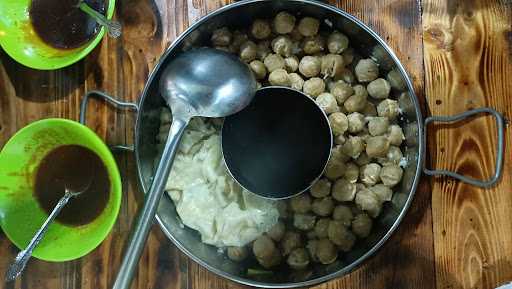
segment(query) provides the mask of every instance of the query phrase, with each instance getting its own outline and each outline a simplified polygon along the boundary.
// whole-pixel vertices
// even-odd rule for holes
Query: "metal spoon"
[[[121,29],[121,24],[119,22],[115,21],[108,20],[105,16],[98,12],[88,5],[85,1],[81,0],[78,7],[84,12],[96,20],[97,23],[105,27],[110,37],[117,38],[121,35],[122,27]]]
[[[190,119],[195,116],[210,117],[223,117],[240,111],[250,103],[256,91],[256,82],[248,66],[232,55],[222,51],[208,48],[201,48],[185,52],[171,60],[160,79],[160,93],[172,110],[173,119],[167,140],[150,189],[146,196],[144,205],[139,214],[138,220],[132,231],[132,235],[127,247],[120,269],[113,288],[118,289],[128,289],[132,279],[143,249],[168,178],[175,153],[184,131]]]
[[[28,261],[31,257],[33,251],[39,243],[43,238],[49,226],[68,202],[72,198],[76,197],[88,189],[92,181],[89,181],[85,188],[77,192],[74,192],[65,187],[65,192],[64,196],[60,199],[48,217],[34,236],[31,240],[27,247],[23,250],[19,252],[15,259],[14,263],[11,264],[8,269],[5,276],[5,281],[10,282],[16,279],[23,271]]]

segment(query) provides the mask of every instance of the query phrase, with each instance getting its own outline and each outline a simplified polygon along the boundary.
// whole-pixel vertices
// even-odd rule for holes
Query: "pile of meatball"
[[[320,31],[320,20],[310,17],[298,18],[284,11],[279,13],[272,19],[256,19],[247,31],[238,30],[232,31],[225,27],[215,30],[210,38],[213,47],[236,54],[249,65],[260,86],[286,86],[303,92],[314,99],[328,116],[334,138],[334,146],[323,176],[306,193],[279,203],[280,219],[274,228],[245,247],[229,247],[227,253],[229,258],[239,262],[253,255],[262,267],[270,269],[287,264],[291,269],[302,270],[314,263],[330,264],[352,249],[358,239],[366,238],[371,232],[374,221],[380,214],[383,204],[391,200],[394,188],[402,179],[403,154],[400,148],[404,139],[402,128],[398,124],[400,109],[395,96],[406,89],[399,71],[383,68],[387,67],[379,58],[383,51],[375,48],[371,58],[362,58],[349,44],[349,38],[337,30]]]

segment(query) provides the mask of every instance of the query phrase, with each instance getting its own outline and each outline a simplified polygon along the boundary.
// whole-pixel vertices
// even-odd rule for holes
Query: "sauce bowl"
[[[0,153],[0,226],[10,240],[20,249],[25,248],[35,233],[49,215],[39,204],[34,194],[35,177],[39,164],[46,154],[58,146],[68,144],[81,145],[91,150],[100,157],[106,168],[110,179],[110,189],[108,202],[102,212],[93,221],[81,226],[71,226],[56,222],[51,224],[45,236],[33,253],[34,257],[48,261],[66,261],[82,257],[98,246],[107,236],[115,222],[120,208],[122,192],[120,176],[116,163],[109,149],[97,135],[88,128],[76,122],[63,119],[44,119],[30,124],[19,131],[7,142]]]

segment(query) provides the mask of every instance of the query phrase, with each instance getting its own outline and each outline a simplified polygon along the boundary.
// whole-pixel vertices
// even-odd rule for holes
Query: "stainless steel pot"
[[[419,104],[410,79],[397,57],[380,37],[362,22],[346,12],[326,4],[314,1],[295,0],[268,1],[264,0],[246,0],[226,6],[202,18],[179,36],[163,55],[150,75],[140,98],[137,104],[122,102],[101,92],[93,91],[86,94],[82,102],[80,121],[84,124],[88,97],[100,97],[120,108],[127,108],[137,111],[134,148],[114,145],[113,149],[134,150],[141,189],[146,192],[150,186],[154,162],[162,153],[157,150],[156,137],[159,131],[159,115],[164,103],[158,92],[158,79],[167,62],[180,52],[194,46],[207,45],[213,30],[222,26],[235,27],[248,27],[254,18],[265,18],[283,10],[302,15],[307,15],[326,20],[322,25],[332,26],[349,36],[352,46],[366,56],[372,56],[378,59],[382,68],[387,70],[396,69],[400,72],[407,87],[406,92],[398,100],[403,113],[402,125],[406,138],[405,156],[408,162],[403,179],[396,191],[392,201],[384,207],[383,212],[374,226],[373,232],[367,239],[357,243],[353,251],[343,256],[342,261],[326,266],[319,265],[313,268],[313,274],[302,279],[293,274],[279,274],[258,278],[249,278],[246,274],[246,266],[230,261],[214,247],[201,243],[198,233],[182,226],[180,222],[171,199],[166,196],[161,201],[156,218],[162,230],[177,247],[195,261],[214,273],[237,282],[249,285],[263,287],[297,287],[308,286],[326,281],[349,273],[376,252],[397,228],[411,203],[423,170],[426,175],[447,175],[478,186],[487,187],[498,181],[501,172],[503,151],[503,119],[499,113],[489,108],[476,109],[454,117],[430,117],[423,121]],[[449,122],[463,119],[474,114],[483,112],[492,113],[496,118],[498,133],[498,150],[495,175],[492,179],[485,181],[474,180],[457,174],[453,172],[424,169],[426,124],[436,121]]]

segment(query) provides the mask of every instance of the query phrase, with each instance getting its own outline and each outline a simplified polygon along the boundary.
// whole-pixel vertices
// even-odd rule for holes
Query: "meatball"
[[[389,147],[390,144],[388,140],[385,136],[372,136],[374,137],[369,137],[366,142],[367,146],[366,147],[366,152],[369,157],[383,157],[387,154]]]
[[[360,213],[355,216],[352,222],[352,230],[355,235],[360,238],[364,238],[368,237],[371,231],[372,225],[372,219],[365,213]]]
[[[353,214],[351,209],[347,206],[343,205],[339,205],[334,208],[334,210],[332,216],[333,219],[340,222],[345,226],[349,227],[351,223],[353,218]]]
[[[399,110],[398,102],[394,100],[389,99],[385,99],[378,104],[377,109],[378,116],[390,118],[388,119],[393,120],[399,115],[400,108]]]
[[[391,69],[394,63],[393,62],[389,55],[384,48],[380,45],[375,45],[372,50],[371,54],[373,59],[374,59],[378,62],[380,66],[387,70]]]
[[[375,163],[369,163],[369,164],[362,166],[360,170],[360,180],[366,185],[374,185],[378,182],[380,181],[380,175],[381,167],[379,164]]]
[[[311,209],[311,202],[312,202],[311,198],[308,194],[304,193],[290,199],[290,207],[293,212],[300,213],[306,213],[310,211]]]
[[[299,91],[302,91],[303,89],[304,81],[300,75],[296,73],[289,73],[288,76],[290,83],[290,87]]]
[[[293,223],[294,227],[300,230],[304,231],[308,231],[313,229],[315,225],[316,219],[317,218],[313,215],[309,214],[302,214],[296,213],[293,219]]]
[[[271,29],[270,25],[266,20],[258,19],[253,22],[253,23],[251,27],[251,33],[253,37],[260,40],[263,39],[268,38],[271,34]]]
[[[277,54],[270,54],[264,59],[264,63],[269,73],[270,72],[271,72],[278,69],[284,69],[285,67],[285,62],[283,58],[279,55]]]
[[[336,200],[342,202],[349,201],[353,201],[356,194],[356,186],[355,184],[350,182],[345,179],[338,179],[334,184],[332,191],[332,197]]]
[[[289,216],[289,209],[288,202],[284,200],[280,200],[282,201],[277,201],[277,209],[279,213],[280,218],[288,218]]]
[[[247,249],[246,247],[228,247],[227,250],[227,254],[228,258],[234,261],[239,262],[240,262],[247,258],[248,254]]]
[[[368,94],[372,97],[376,99],[384,99],[388,98],[391,88],[390,84],[386,80],[382,78],[378,78],[378,79],[372,81],[368,84],[367,88]]]
[[[331,151],[331,159],[335,160],[339,162],[345,162],[349,160],[350,158],[349,156],[344,153],[343,154],[342,146],[340,145],[336,145],[338,146],[333,147]]]
[[[378,162],[382,165],[399,165],[402,160],[403,156],[402,152],[401,152],[400,148],[392,145],[393,146],[390,146],[386,155],[386,157],[378,158],[377,159]]]
[[[325,49],[325,41],[323,37],[319,35],[318,35],[311,37],[307,37],[303,39],[301,46],[304,53],[307,54],[311,55],[323,52]]]
[[[321,95],[325,90],[325,84],[323,80],[317,77],[313,77],[305,81],[303,85],[303,92],[310,96],[314,98]],[[325,109],[332,110],[336,111],[337,106],[336,104],[336,108],[332,104],[331,97],[327,96],[323,96],[320,101],[325,105]],[[334,99],[334,103],[336,102]],[[318,99],[317,102],[318,104]]]
[[[287,263],[292,269],[299,270],[305,269],[309,264],[309,256],[307,251],[303,248],[298,248],[293,250],[290,254],[287,259]]]
[[[213,46],[228,46],[231,44],[232,38],[232,34],[227,27],[223,27],[213,31],[213,33],[211,37],[211,41]]]
[[[287,70],[281,69],[276,69],[269,74],[269,79],[268,77],[269,82],[271,85],[284,86],[290,86],[290,80],[286,71]]]
[[[349,47],[343,51],[342,55],[344,59],[346,65],[348,65],[352,63],[354,59],[354,49],[350,47]]]
[[[324,174],[327,178],[334,181],[335,180],[344,175],[345,167],[345,163],[341,161],[339,161],[333,158],[330,158],[328,162],[325,169]]]
[[[281,241],[281,243],[282,255],[286,256],[288,255],[295,249],[303,246],[301,237],[299,233],[291,231],[287,231],[284,235]]]
[[[299,61],[297,57],[296,56],[292,56],[284,59],[285,65],[286,70],[290,73],[297,71],[299,66]]]
[[[320,218],[316,223],[314,228],[315,236],[319,238],[326,238],[327,236],[328,228],[330,221],[330,219],[326,218]]]
[[[282,239],[285,232],[285,225],[283,222],[279,221],[267,232],[267,235],[273,240],[277,242],[278,242]]]
[[[388,118],[384,117],[372,117],[369,122],[368,124],[368,128],[369,132],[372,136],[377,136],[385,134],[388,130],[389,126],[389,122]]]
[[[349,41],[348,37],[341,33],[337,31],[334,31],[334,32],[330,34],[327,40],[327,46],[330,53],[335,54],[339,54],[343,52],[348,47]]]
[[[340,109],[337,102],[333,95],[327,92],[325,92],[321,94],[316,98],[316,103],[317,103],[319,107],[325,111],[325,113],[329,114],[334,112],[338,112]],[[305,82],[304,87],[308,81],[310,81],[314,79],[315,78],[311,78],[311,79]],[[349,129],[350,127],[350,118],[349,120]],[[319,80],[323,82],[321,79]]]
[[[382,184],[377,184],[368,188],[377,196],[377,197],[381,202],[390,201],[391,201],[393,192],[392,191],[389,187]]]
[[[403,171],[402,168],[397,165],[387,165],[389,166],[384,166],[381,171],[380,176],[381,179],[383,184],[387,186],[392,187],[398,184],[401,180],[403,175]]]
[[[380,214],[381,208],[381,202],[377,196],[370,190],[365,188],[359,189],[356,194],[355,203],[358,207],[360,209],[368,212],[369,215],[375,218],[376,217]]]
[[[366,104],[362,111],[362,113],[366,116],[373,116],[371,117],[377,116],[376,106],[374,104],[370,102],[366,102]]]
[[[257,58],[262,61],[270,54],[271,54],[270,43],[269,41],[259,41],[261,42],[257,43]]]
[[[273,40],[271,44],[273,49],[274,53],[278,54],[284,57],[288,57],[292,56],[293,46],[291,39],[290,39],[286,36],[279,36]]]
[[[339,74],[340,75],[335,76],[335,80],[341,80],[345,82],[350,84],[354,84],[356,81],[355,76],[351,70],[346,68]],[[344,57],[344,61],[347,66],[350,62],[345,58]]]
[[[318,238],[317,237],[316,234],[314,230],[310,230],[312,231],[308,231],[306,234],[306,238],[309,240]]]
[[[338,135],[337,136],[333,135],[334,138],[333,139],[334,145],[340,145],[340,146],[344,144],[346,141],[346,136],[342,134]]]
[[[387,79],[391,87],[397,90],[401,91],[405,90],[406,86],[404,81],[400,73],[396,70],[391,70],[387,75],[386,79]]]
[[[241,60],[248,63],[255,59],[256,59],[257,53],[257,47],[255,43],[251,41],[247,41],[240,46],[240,51],[239,55]]]
[[[312,261],[317,262],[319,262],[317,257],[316,256],[316,250],[318,242],[318,240],[316,239],[310,239],[307,241],[306,248]]]
[[[320,24],[319,20],[316,19],[311,17],[305,17],[300,20],[300,21],[298,25],[298,30],[301,35],[305,37],[312,36],[316,35],[318,32]]]
[[[345,135],[339,134],[341,135],[335,136],[334,137],[334,144],[338,145],[342,145],[346,142],[346,138]]]
[[[363,150],[364,148],[364,144],[362,138],[358,136],[349,136],[349,137],[346,141],[342,146],[342,152],[347,155],[353,158],[357,158]]]
[[[273,23],[274,31],[279,34],[287,34],[292,32],[294,28],[296,20],[295,16],[283,11],[283,12],[278,13],[275,17]]]
[[[253,253],[259,263],[265,268],[270,268],[275,266],[279,264],[281,260],[281,256],[278,250],[273,241],[268,236],[262,235],[255,240],[253,244]]]
[[[357,133],[361,131],[362,131],[365,126],[365,117],[361,113],[355,112],[353,113],[352,113],[347,116],[348,120],[348,131],[353,134]]]
[[[334,95],[339,105],[343,105],[343,104],[350,96],[354,94],[354,90],[350,85],[343,81],[336,81],[338,82],[333,83],[330,88],[330,92]]]
[[[321,68],[321,62],[319,58],[315,56],[305,56],[300,60],[299,65],[299,69],[300,73],[306,77],[313,77],[317,76],[320,72]]]
[[[258,60],[253,60],[249,65],[254,74],[256,79],[261,80],[259,79],[264,79],[267,73],[266,67],[265,67],[264,63]]]
[[[352,248],[355,243],[356,238],[354,234],[342,223],[344,222],[334,220],[329,223],[328,232],[328,237],[330,241],[339,247],[342,251],[347,252]]]
[[[401,127],[397,125],[391,125],[388,130],[388,139],[391,145],[400,146],[405,138],[403,131]]]
[[[334,208],[334,203],[331,197],[324,197],[326,198],[315,199],[312,204],[312,208],[313,212],[319,216],[325,217],[331,214]]]
[[[333,263],[337,258],[337,249],[334,245],[330,240],[325,238],[326,239],[321,239],[316,242],[314,248],[315,255],[319,262],[325,265]]]
[[[344,67],[344,62],[342,56],[334,54],[328,54],[321,57],[321,74],[325,76],[333,77],[338,74],[339,74],[343,71]]]
[[[321,198],[325,197],[329,195],[331,190],[331,182],[327,179],[326,178],[322,178],[317,181],[311,186],[310,191],[311,195],[316,198]]]
[[[346,165],[345,173],[343,178],[348,181],[348,182],[353,183],[357,182],[359,174],[359,167],[355,164],[351,162],[347,162]]]
[[[379,74],[379,70],[377,65],[373,60],[369,59],[361,59],[357,64],[355,67],[355,74],[359,82],[370,82],[376,79],[378,79],[377,78]]]
[[[234,31],[232,35],[232,41],[229,47],[233,52],[234,53],[238,53],[242,44],[248,41],[248,36],[244,33],[240,31]]]
[[[344,106],[347,111],[350,112],[362,111],[365,107],[367,102],[367,92],[365,88],[361,85],[357,85],[353,86],[354,94],[349,97],[344,103]]]
[[[333,134],[335,136],[343,135],[346,130],[347,132],[348,126],[348,119],[346,115],[340,112],[335,112],[331,114],[330,114],[328,118],[330,123]]]

